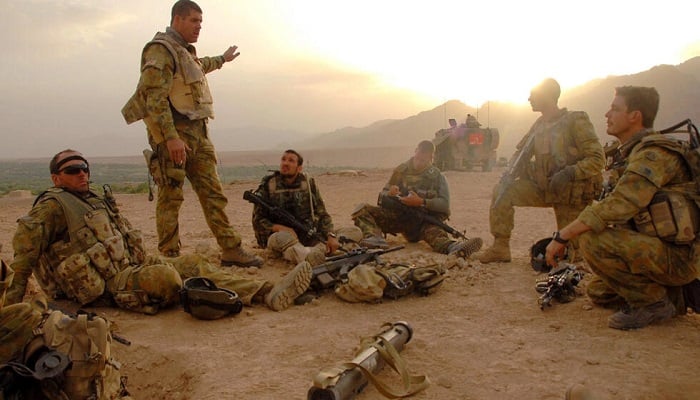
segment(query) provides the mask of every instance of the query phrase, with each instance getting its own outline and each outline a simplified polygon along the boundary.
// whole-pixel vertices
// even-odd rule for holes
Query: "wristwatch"
[[[561,244],[565,244],[564,245],[568,244],[569,240],[566,240],[562,238],[559,231],[557,231],[553,233],[552,241],[553,240]]]

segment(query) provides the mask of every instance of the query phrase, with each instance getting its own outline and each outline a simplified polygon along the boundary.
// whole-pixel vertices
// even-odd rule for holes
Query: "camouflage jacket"
[[[585,208],[578,218],[582,222],[591,227],[593,231],[600,232],[610,225],[625,225],[638,214],[646,209],[656,194],[665,188],[676,185],[682,185],[693,180],[682,156],[648,140],[658,136],[654,132],[644,130],[635,135],[631,140],[621,146],[619,155],[616,161],[618,166],[617,171],[620,175],[612,192],[602,200]]]
[[[317,232],[324,237],[333,231],[333,224],[332,219],[326,209],[323,199],[314,179],[300,173],[292,184],[286,184],[277,170],[275,173],[264,177],[256,192],[266,201],[277,206],[295,216],[299,222],[316,228]],[[272,233],[273,225],[280,222],[272,220],[270,215],[261,207],[255,204],[253,212],[252,222],[258,244],[264,248],[267,244],[267,240]],[[305,245],[315,244],[301,232],[296,232],[301,242]]]
[[[0,364],[19,359],[27,343],[34,337],[33,330],[38,325],[42,318],[42,312],[31,304],[27,303],[12,304],[8,306],[4,306],[5,293],[6,289],[10,286],[13,280],[13,271],[1,260],[0,273]],[[0,393],[0,398],[2,398],[2,393]]]
[[[66,289],[58,279],[56,267],[62,261],[73,255],[83,253],[98,242],[103,242],[85,224],[88,214],[82,215],[81,210],[74,210],[72,215],[65,208],[57,196],[62,193],[68,197],[70,192],[53,188],[38,197],[28,215],[18,219],[18,226],[13,239],[14,259],[11,266],[15,274],[14,279],[7,293],[7,303],[11,304],[20,302],[24,296],[28,279],[33,272],[42,288],[49,296],[53,296]],[[79,198],[84,210],[102,210],[107,211],[109,230],[119,234],[113,238],[119,239],[123,254],[119,261],[110,260],[110,255],[105,251],[104,257],[113,273],[131,264],[137,264],[143,261],[145,254],[141,242],[135,248],[129,237],[140,232],[132,230],[130,223],[124,218],[105,200],[93,192],[89,192],[83,197],[73,193],[74,198]],[[99,279],[108,279],[108,275]],[[71,238],[71,231],[76,236]],[[97,278],[103,273],[98,273]]]
[[[150,42],[145,47],[142,53],[141,68],[141,74],[135,96],[140,96],[144,99],[146,112],[149,120],[153,127],[149,126],[149,135],[153,135],[152,130],[157,131],[165,141],[179,137],[175,125],[175,121],[188,121],[187,117],[176,111],[172,106],[169,98],[176,71],[176,63],[166,46],[157,42]],[[223,56],[197,58],[197,60],[204,74],[221,68],[225,61]],[[185,42],[177,32],[169,28],[164,33],[185,48],[196,58],[196,53],[195,47]],[[160,141],[155,138],[148,139],[155,139],[156,143]]]
[[[418,171],[413,168],[412,158],[395,168],[389,180],[380,194],[380,204],[383,196],[387,195],[391,186],[395,185],[399,187],[402,195],[406,195],[409,191],[413,191],[426,200],[426,209],[442,219],[449,217],[450,213],[450,200],[449,187],[445,177],[438,168],[432,165],[422,171]]]
[[[546,121],[541,117],[537,119],[528,133],[518,146],[520,149],[529,135],[535,135],[533,150],[534,159],[528,171],[529,179],[535,182],[539,188],[545,192],[545,201],[563,203],[589,202],[598,197],[602,187],[602,172],[605,166],[605,158],[602,146],[586,113],[579,111],[569,111],[564,107],[558,116],[552,120]],[[574,167],[574,179],[562,193],[549,193],[548,187],[551,176],[570,165]]]

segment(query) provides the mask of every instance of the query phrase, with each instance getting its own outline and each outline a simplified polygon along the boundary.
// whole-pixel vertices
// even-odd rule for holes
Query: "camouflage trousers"
[[[526,179],[518,179],[509,187],[505,191],[498,204],[494,204],[499,186],[494,186],[489,214],[490,233],[496,238],[500,238],[509,239],[514,228],[514,223],[515,207],[528,207],[553,208],[555,214],[557,229],[561,229],[576,219],[580,213],[587,205],[586,203],[574,204],[561,204],[548,202],[545,200],[546,194],[543,190],[539,189],[535,183]]]
[[[185,165],[181,167],[176,166],[170,158],[165,142],[156,143],[151,140],[151,146],[158,159],[156,165],[151,164],[151,170],[158,186],[158,195],[156,209],[156,222],[159,241],[158,248],[162,254],[177,254],[180,248],[179,225],[179,211],[184,200],[183,190],[184,180],[188,179],[200,202],[208,226],[222,249],[231,249],[240,245],[241,239],[239,235],[231,225],[225,211],[227,201],[216,169],[217,161],[214,147],[208,136],[206,119],[194,121],[176,121],[175,126],[181,138],[190,148]]]
[[[114,299],[118,307],[154,315],[160,308],[168,307],[179,302],[179,294],[183,281],[192,277],[205,277],[211,279],[217,286],[231,290],[237,293],[244,304],[249,305],[262,289],[268,290],[273,286],[265,281],[246,278],[221,269],[213,265],[197,254],[191,254],[172,258],[160,256],[148,256],[143,265],[127,268],[121,271],[107,283],[107,291]]]
[[[656,302],[667,296],[677,305],[678,287],[690,282],[697,277],[700,272],[700,245],[690,246],[678,246],[663,241],[656,237],[649,236],[626,228],[608,228],[599,233],[590,231],[580,236],[579,241],[580,249],[585,260],[597,276],[589,284],[587,291],[589,296],[594,303],[603,305],[608,304],[622,297],[631,307],[642,307]]]
[[[156,256],[159,262],[170,263],[177,271],[183,281],[189,278],[196,277],[205,277],[210,279],[219,287],[234,291],[245,305],[251,305],[253,299],[258,300],[258,296],[262,301],[262,294],[266,293],[273,286],[270,282],[263,280],[253,279],[236,274],[228,270],[224,270],[212,264],[196,253],[173,258],[169,258],[160,256]]]
[[[413,220],[400,211],[365,204],[351,215],[356,226],[360,228],[365,237],[372,235],[380,236],[384,233],[393,234],[401,234],[410,242],[416,242],[423,240],[430,245],[435,252],[442,253],[446,253],[449,246],[453,241],[445,230],[435,225]]]

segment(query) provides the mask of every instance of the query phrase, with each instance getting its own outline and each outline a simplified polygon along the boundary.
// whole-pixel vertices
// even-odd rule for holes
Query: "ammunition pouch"
[[[700,226],[700,215],[697,204],[681,192],[667,191],[661,191],[656,194],[646,209],[633,218],[634,225],[637,231],[646,235],[658,237],[665,241],[680,245],[693,243]]]
[[[74,298],[80,304],[87,304],[98,298],[105,291],[105,281],[95,268],[91,264],[89,257],[84,253],[77,253],[69,257],[59,264],[55,272],[58,284],[63,292],[70,298]]]

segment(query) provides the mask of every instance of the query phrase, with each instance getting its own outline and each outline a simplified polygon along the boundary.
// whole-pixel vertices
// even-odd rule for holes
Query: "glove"
[[[568,183],[574,180],[575,176],[575,167],[570,165],[564,168],[556,173],[550,178],[549,189],[550,193],[558,194],[562,192],[565,188]]]

